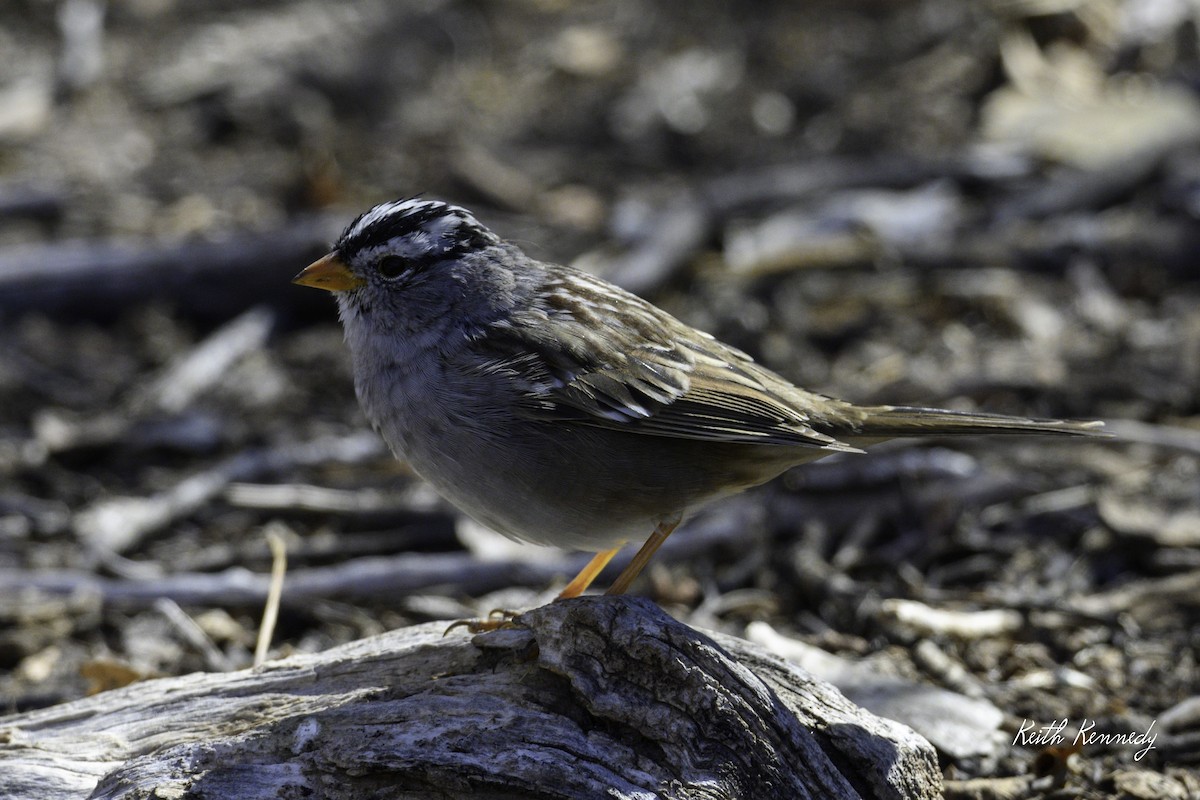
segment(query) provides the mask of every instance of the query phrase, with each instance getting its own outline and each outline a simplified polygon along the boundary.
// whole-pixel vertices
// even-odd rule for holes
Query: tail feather
[[[930,408],[899,406],[877,406],[862,409],[865,413],[861,429],[862,435],[887,437],[905,436],[979,434],[1109,436],[1099,430],[1105,424],[1100,421],[1073,421],[1031,418],[974,412],[964,412]]]

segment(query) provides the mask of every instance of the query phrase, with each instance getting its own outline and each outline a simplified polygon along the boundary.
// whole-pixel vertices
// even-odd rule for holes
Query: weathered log
[[[0,797],[59,798],[433,798],[466,797],[511,798],[676,797],[733,798],[930,798],[940,796],[941,779],[932,747],[908,728],[870,715],[798,668],[734,637],[699,634],[641,599],[592,597],[560,602],[522,614],[519,627],[471,638],[455,632],[444,637],[440,622],[399,630],[320,653],[274,661],[257,669],[152,680],[47,709],[0,717]]]

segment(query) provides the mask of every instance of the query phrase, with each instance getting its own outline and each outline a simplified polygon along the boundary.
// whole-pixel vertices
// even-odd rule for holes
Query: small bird
[[[709,502],[763,483],[794,466],[837,453],[861,453],[863,447],[896,437],[959,434],[1092,434],[1103,423],[1048,420],[892,405],[859,406],[799,388],[741,352],[609,282],[573,268],[537,261],[488,230],[464,207],[414,197],[377,205],[350,223],[329,253],[302,271],[293,282],[333,292],[353,363],[356,393],[367,418],[392,450],[454,505],[483,524],[515,539],[597,553],[558,597],[580,595],[627,541],[648,539],[608,591],[623,593],[682,519]]]

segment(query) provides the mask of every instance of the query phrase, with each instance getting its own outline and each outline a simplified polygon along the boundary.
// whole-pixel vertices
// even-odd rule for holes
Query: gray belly
[[[504,442],[458,430],[422,437],[422,445],[407,447],[405,454],[415,470],[461,510],[501,533],[523,541],[594,551],[645,539],[659,522],[687,515],[708,501],[768,480],[807,455],[779,447],[725,444],[637,434],[575,424],[548,422],[521,422],[520,435]]]
[[[594,551],[645,539],[660,522],[684,517],[704,503],[766,481],[791,466],[827,454],[818,449],[723,443],[648,435],[572,422],[531,420],[514,415],[515,398],[505,398],[494,384],[486,390],[443,373],[398,374],[358,383],[363,409],[394,451],[454,505],[487,526],[513,538],[546,545]],[[449,395],[454,403],[438,402]],[[495,433],[503,425],[505,436]]]

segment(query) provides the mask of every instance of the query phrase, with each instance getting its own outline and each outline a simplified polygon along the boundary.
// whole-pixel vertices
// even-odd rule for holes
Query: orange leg
[[[657,550],[678,525],[680,521],[679,517],[672,520],[660,523],[635,556],[610,587],[605,594],[614,595],[623,594],[637,577]]]
[[[659,524],[631,561],[608,590],[609,595],[623,594],[637,577],[661,545],[680,523],[680,518]],[[556,599],[566,599],[576,597],[583,593],[621,548],[617,547],[597,553],[560,593]],[[501,616],[485,620],[458,620],[445,630],[447,634],[458,627],[466,627],[470,633],[479,633],[512,626],[513,612],[502,611]]]
[[[591,560],[561,592],[556,599],[564,599],[577,597],[585,591],[604,568],[618,552],[622,548],[618,547],[597,553]]]

